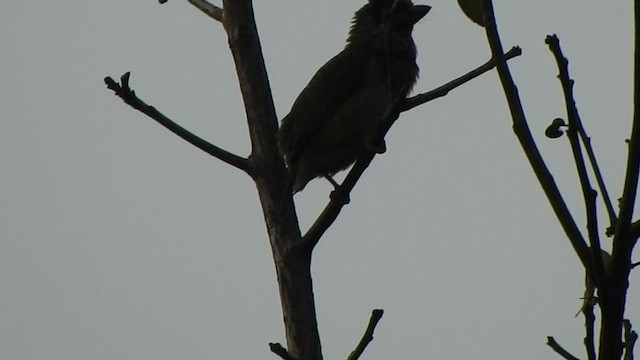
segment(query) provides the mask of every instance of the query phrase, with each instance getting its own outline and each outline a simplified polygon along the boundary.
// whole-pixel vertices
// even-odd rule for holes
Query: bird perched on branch
[[[350,166],[365,148],[383,153],[384,144],[374,144],[373,139],[383,116],[396,99],[405,99],[417,80],[419,70],[415,61],[417,52],[411,35],[414,25],[430,11],[431,7],[424,5],[415,5],[409,0],[371,0],[355,13],[345,48],[320,68],[295,101],[290,112],[283,119],[278,134],[278,147],[288,166],[291,190],[295,193],[303,189],[309,181],[317,177],[329,177]]]

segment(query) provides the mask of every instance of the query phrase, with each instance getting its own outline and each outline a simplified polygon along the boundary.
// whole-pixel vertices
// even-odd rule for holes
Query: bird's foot
[[[337,187],[330,193],[330,197],[331,201],[336,201],[342,204],[342,205],[346,205],[350,203],[350,198],[349,193],[344,191],[342,187]]]
[[[338,201],[344,205],[348,204],[350,201],[349,193],[344,191],[343,187],[339,184],[329,175],[325,175],[324,178],[331,183],[334,188],[330,195],[330,199],[333,201]]]
[[[364,141],[364,147],[365,149],[373,152],[378,154],[382,154],[386,152],[386,143],[383,139],[377,143],[373,143],[372,139],[368,139]]]

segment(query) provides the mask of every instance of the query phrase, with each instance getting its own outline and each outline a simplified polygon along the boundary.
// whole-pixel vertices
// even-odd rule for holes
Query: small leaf
[[[560,128],[566,126],[567,126],[564,120],[560,118],[557,118],[553,120],[553,122],[547,128],[545,131],[545,135],[549,138],[555,139],[561,137],[564,133],[564,131]]]
[[[458,4],[465,15],[472,21],[480,26],[485,27],[483,12],[482,4],[482,0],[458,0]]]

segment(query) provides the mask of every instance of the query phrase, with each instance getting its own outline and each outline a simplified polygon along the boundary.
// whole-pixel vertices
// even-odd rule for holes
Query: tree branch
[[[609,217],[610,224],[609,228],[614,230],[617,218],[607,190],[591,144],[591,138],[588,136],[578,113],[573,95],[573,86],[574,82],[570,79],[568,69],[568,60],[564,56],[561,49],[558,37],[555,35],[549,35],[545,41],[549,47],[555,58],[560,72],[559,77],[563,87],[569,120],[569,126],[573,128],[579,134],[588,156]]]
[[[477,77],[493,69],[496,65],[496,60],[492,58],[482,65],[464,75],[461,76],[426,93],[419,94],[406,99],[401,106],[401,112],[407,111],[413,108],[440,97],[447,95],[452,90]],[[508,52],[504,54],[504,59],[509,60],[522,54],[522,49],[516,46],[511,48]]]
[[[557,353],[565,359],[568,360],[579,360],[579,359],[571,354],[563,348],[557,343],[553,337],[549,336],[547,338],[547,345],[550,347]]]
[[[212,4],[205,0],[188,0],[191,4],[197,8],[210,17],[222,23],[223,15],[223,9],[217,6]]]
[[[346,360],[357,360],[362,354],[368,345],[373,339],[373,334],[378,322],[379,322],[383,315],[384,310],[380,309],[373,309],[368,325],[364,334],[362,338],[354,350],[349,356]]]
[[[316,245],[320,238],[337,218],[343,207],[348,203],[349,195],[358,180],[365,170],[369,165],[376,154],[371,151],[366,151],[360,157],[351,169],[340,187],[339,191],[333,191],[330,201],[311,227],[307,231],[303,238],[303,242],[304,246],[312,248]],[[462,85],[495,67],[496,61],[492,59],[468,73],[456,79],[438,87],[428,92],[417,95],[398,102],[389,108],[381,121],[382,124],[386,124],[386,130],[382,129],[383,133],[379,133],[379,138],[380,142],[384,137],[401,112],[407,111],[425,103],[446,95],[450,91]],[[510,59],[521,55],[521,48],[515,47],[505,54],[505,59]]]
[[[245,110],[251,143],[250,162],[255,169],[254,179],[259,197],[271,247],[277,278],[288,353],[295,358],[307,360],[322,360],[321,342],[318,330],[311,271],[312,252],[301,249],[301,235],[297,216],[291,196],[283,196],[287,187],[288,177],[284,161],[278,150],[277,137],[278,123],[254,14],[252,0],[223,0],[224,15],[223,23],[228,39],[229,46],[234,62]]]
[[[569,139],[585,203],[588,235],[590,243],[591,255],[591,259],[594,266],[593,268],[586,267],[587,274],[594,282],[599,289],[599,294],[608,294],[607,285],[607,275],[604,269],[597,225],[596,192],[591,187],[578,135],[579,131],[583,128],[578,112],[573,94],[573,89],[574,81],[570,78],[568,68],[568,61],[562,52],[559,40],[557,36],[547,36],[545,41],[548,45],[554,56],[558,67],[559,73],[558,77],[561,81],[565,103],[568,119],[568,125],[567,136]],[[601,189],[605,186],[603,183]]]
[[[591,265],[589,250],[584,238],[580,232],[554,180],[543,159],[531,134],[517,90],[506,61],[502,56],[503,52],[496,24],[491,0],[483,0],[483,7],[487,36],[493,56],[498,61],[497,69],[509,107],[513,123],[513,129],[536,175],[564,231],[585,268],[589,268]]]
[[[253,174],[253,170],[247,159],[233,154],[210,143],[190,132],[174,122],[161,113],[152,106],[148,105],[138,97],[135,93],[129,86],[129,81],[130,73],[128,72],[121,76],[121,84],[119,84],[110,77],[106,77],[104,81],[108,88],[114,91],[115,95],[119,96],[126,103],[135,109],[145,114],[157,122],[183,139],[212,156],[251,175]]]

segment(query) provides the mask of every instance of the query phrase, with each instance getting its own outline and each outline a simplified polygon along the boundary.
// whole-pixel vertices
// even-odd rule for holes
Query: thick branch
[[[513,129],[556,215],[564,231],[585,268],[589,268],[591,264],[588,247],[561,195],[557,186],[540,153],[529,129],[517,90],[506,61],[502,57],[503,51],[494,17],[493,8],[491,0],[484,0],[484,14],[486,26],[487,36],[494,58],[498,59],[497,69],[507,100],[513,122]]]
[[[183,139],[214,157],[251,175],[253,171],[247,159],[238,156],[216,146],[210,143],[190,132],[174,122],[161,113],[152,106],[148,105],[136,96],[135,92],[129,87],[129,81],[130,73],[128,72],[121,76],[121,84],[119,84],[110,77],[106,77],[104,81],[108,88],[114,91],[116,95],[123,99],[123,101],[135,109],[145,114],[157,122]]]
[[[547,345],[553,349],[553,350],[565,359],[568,360],[579,360],[579,359],[571,354],[563,348],[557,343],[553,337],[549,336],[548,338],[547,336]]]
[[[329,203],[304,236],[303,241],[304,245],[313,248],[317,243],[321,237],[337,218],[342,209],[348,202],[349,194],[360,177],[369,165],[376,154],[369,151],[362,154],[356,162],[340,187],[340,190],[334,193]],[[398,109],[389,108],[381,123],[386,124],[387,128],[384,132],[379,134],[379,140],[383,139],[388,130],[398,117],[400,112],[407,111],[434,99],[444,96],[450,91],[462,85],[495,67],[496,61],[492,59],[477,68],[462,76],[456,79],[427,92],[406,99],[398,104]],[[521,55],[521,48],[515,47],[505,54],[505,59],[510,59]]]
[[[278,151],[276,137],[278,124],[251,0],[223,0],[224,11],[223,24],[228,37],[228,42],[234,61],[245,109],[251,142],[251,152],[250,161],[255,170],[253,178],[256,184],[268,233],[275,265],[287,342],[288,353],[293,357],[306,360],[322,360],[322,355],[320,338],[318,330],[311,274],[311,252],[300,248],[301,238],[298,221],[291,196],[283,196],[287,187],[287,174],[284,162]]]
[[[368,325],[364,334],[362,338],[354,350],[349,356],[347,360],[357,360],[362,354],[368,345],[373,339],[373,334],[376,327],[378,323],[382,317],[384,312],[382,309],[373,309]]]

